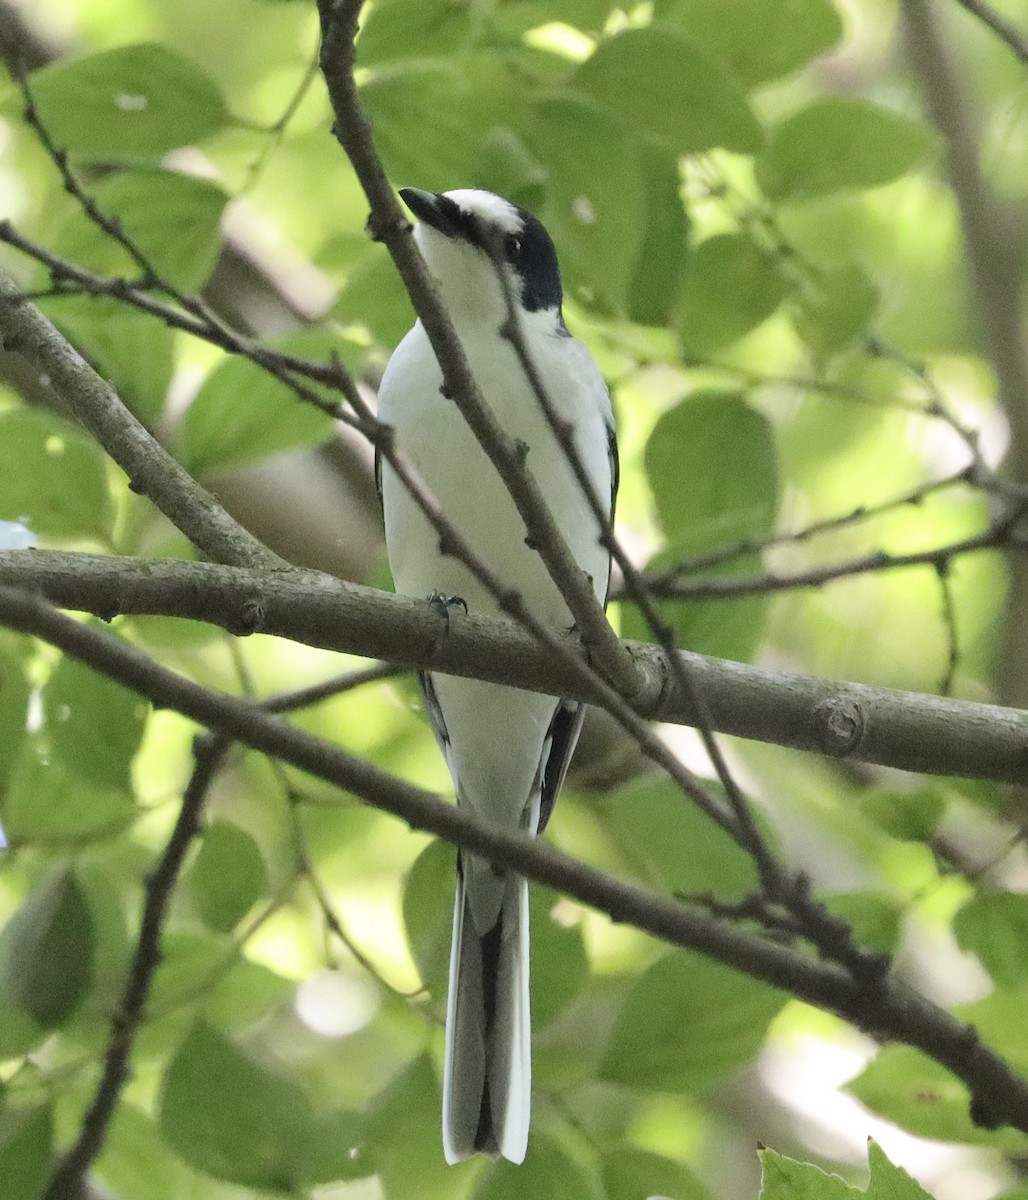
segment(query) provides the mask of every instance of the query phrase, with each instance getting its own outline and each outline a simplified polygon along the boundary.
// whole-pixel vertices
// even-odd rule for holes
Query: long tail
[[[452,1164],[480,1152],[522,1163],[527,1149],[531,1091],[528,892],[526,880],[511,874],[497,875],[489,865],[470,858],[459,863],[450,966],[443,1101],[443,1138],[446,1161]]]

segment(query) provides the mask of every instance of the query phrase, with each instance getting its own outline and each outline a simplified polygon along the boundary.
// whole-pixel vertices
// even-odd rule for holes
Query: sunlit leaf
[[[711,1193],[687,1168],[677,1161],[631,1147],[626,1147],[607,1155],[603,1161],[603,1179],[607,1200],[650,1200],[655,1196],[672,1197],[676,1200],[711,1200]]]
[[[680,28],[688,37],[726,65],[736,81],[745,87],[751,87],[791,72],[838,41],[843,34],[843,23],[830,0],[670,0],[659,0],[655,5],[655,17]]]
[[[640,977],[625,1001],[601,1068],[601,1076],[609,1081],[634,1087],[689,1093],[702,1092],[732,1076],[757,1053],[772,1019],[786,1001],[786,994],[692,952],[679,952],[663,957]]]
[[[472,28],[471,9],[450,0],[380,0],[370,11],[367,19],[362,19],[357,47],[357,58],[359,67],[374,67],[413,57],[424,58],[456,55],[467,45]]]
[[[77,428],[53,414],[22,409],[0,412],[0,520],[25,520],[36,534],[56,538],[106,538],[110,531],[112,510],[102,452]]]
[[[961,947],[976,954],[998,987],[1011,987],[1028,982],[1028,895],[1020,893],[980,892],[961,908],[954,920],[954,931]]]
[[[793,321],[798,333],[817,354],[830,354],[841,349],[865,332],[878,306],[879,290],[861,269],[852,266],[822,273],[793,298]]]
[[[197,65],[166,46],[155,43],[123,46],[69,62],[59,62],[36,71],[31,78],[32,92],[52,139],[59,147],[84,156],[141,157],[155,158],[179,146],[202,140],[224,126],[229,120],[225,102],[216,84]]]
[[[799,200],[846,189],[875,187],[893,180],[926,158],[934,144],[934,137],[924,124],[878,105],[861,100],[835,97],[819,100],[780,123],[773,131],[768,145],[757,161],[757,179],[768,196],[777,200]]]
[[[758,1150],[761,1166],[761,1200],[854,1200],[863,1194],[857,1189],[849,1186],[839,1176],[827,1173],[817,1166],[789,1158],[773,1150],[765,1148]]]
[[[789,293],[789,286],[777,260],[744,233],[724,233],[704,240],[692,252],[686,270],[678,314],[677,324],[683,344],[689,352],[703,356],[730,344],[755,328],[772,315]]]
[[[228,932],[242,919],[263,893],[268,883],[267,870],[259,848],[253,838],[239,826],[229,821],[215,821],[205,830],[198,854],[184,882],[192,901],[201,917],[208,926],[220,932]]]
[[[4,829],[11,844],[30,843],[69,843],[109,836],[128,823],[137,812],[131,793],[121,786],[92,784],[86,777],[55,762],[46,761],[36,739],[26,739],[11,772],[0,809]]]
[[[687,154],[718,147],[749,154],[761,146],[761,127],[743,95],[716,62],[671,27],[652,26],[624,31],[602,40],[574,77],[574,86],[629,121],[638,133],[661,141],[678,154]]]

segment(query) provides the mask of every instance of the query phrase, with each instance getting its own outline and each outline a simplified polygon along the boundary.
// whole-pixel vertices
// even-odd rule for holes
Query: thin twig
[[[982,0],[955,0],[966,10],[977,18],[1004,42],[1022,64],[1028,67],[1028,38],[1011,22]]]

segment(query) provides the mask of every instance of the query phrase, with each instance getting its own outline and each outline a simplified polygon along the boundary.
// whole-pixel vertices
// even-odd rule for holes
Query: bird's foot
[[[430,606],[446,618],[448,623],[451,608],[460,607],[467,614],[468,606],[465,600],[459,596],[435,590],[427,598]]]

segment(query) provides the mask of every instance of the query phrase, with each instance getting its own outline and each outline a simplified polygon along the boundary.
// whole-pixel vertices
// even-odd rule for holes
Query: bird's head
[[[499,263],[510,281],[514,297],[519,300],[524,315],[541,314],[561,328],[562,287],[556,253],[551,238],[538,219],[510,201],[486,190],[464,189],[436,193],[405,187],[399,193],[418,221],[414,231],[415,240],[439,286],[448,311],[458,324],[486,322],[498,327],[507,312],[494,263]]]

